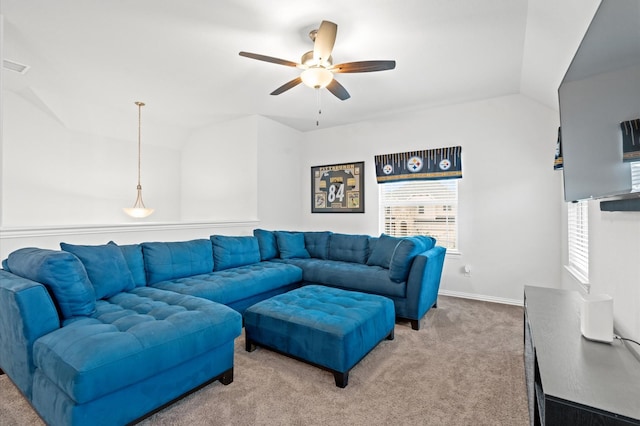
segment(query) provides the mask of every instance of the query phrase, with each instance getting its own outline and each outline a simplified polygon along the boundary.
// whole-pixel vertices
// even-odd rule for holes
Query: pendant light
[[[137,194],[136,200],[132,208],[123,208],[125,213],[134,218],[143,218],[147,217],[153,213],[154,209],[150,208],[146,208],[142,199],[141,174],[140,172],[141,168],[141,108],[146,104],[138,101],[134,103],[138,106],[138,171]]]

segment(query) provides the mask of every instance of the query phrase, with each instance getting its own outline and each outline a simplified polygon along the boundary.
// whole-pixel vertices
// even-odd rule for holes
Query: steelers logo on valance
[[[631,162],[640,161],[640,119],[635,119],[633,120],[625,121],[620,123],[623,140],[623,162]]]
[[[376,174],[378,183],[383,183],[406,180],[427,180],[450,179],[462,178],[461,153],[461,146],[451,147],[392,154],[375,155]]]

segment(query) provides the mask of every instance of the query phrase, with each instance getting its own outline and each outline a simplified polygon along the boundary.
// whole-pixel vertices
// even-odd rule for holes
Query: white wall
[[[258,118],[258,133],[259,137],[257,145],[258,159],[258,208],[261,227],[267,229],[301,229],[302,208],[301,201],[303,182],[302,175],[307,171],[302,160],[302,133],[267,118]]]
[[[256,220],[258,213],[258,197],[257,193],[258,171],[258,117],[253,116],[229,121],[212,125],[194,132],[183,147],[181,168],[182,174],[181,201],[182,210],[181,219],[185,221],[216,220]]]
[[[524,285],[560,286],[562,255],[560,241],[562,223],[561,174],[552,170],[558,122],[558,113],[519,94],[476,102],[426,110],[354,125],[315,131],[305,134],[305,170],[302,190],[303,218],[302,227],[306,229],[327,229],[339,232],[379,234],[378,192],[373,161],[373,155],[458,145],[462,145],[463,177],[459,182],[459,239],[460,255],[447,255],[441,289],[447,293],[514,303],[522,302]],[[310,185],[309,168],[313,166],[365,160],[365,214],[310,214]],[[472,277],[465,277],[462,270],[464,265],[471,265]]]
[[[299,225],[302,212],[300,206],[302,165],[300,160],[302,133],[265,117],[253,116],[215,124],[194,132],[182,149],[182,218],[187,221],[214,220],[225,220],[260,221],[260,226],[270,229],[296,229]]]

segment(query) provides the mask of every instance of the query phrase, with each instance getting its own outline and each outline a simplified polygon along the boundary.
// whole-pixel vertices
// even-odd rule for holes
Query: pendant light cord
[[[142,102],[136,102],[136,105],[138,105],[139,112],[138,115],[138,186],[140,189],[141,185],[141,109],[145,104]]]

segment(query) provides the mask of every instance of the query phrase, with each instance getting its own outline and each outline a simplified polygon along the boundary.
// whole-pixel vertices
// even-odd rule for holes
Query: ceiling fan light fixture
[[[362,73],[389,70],[395,68],[395,60],[376,60],[349,62],[333,65],[332,53],[337,33],[337,25],[330,21],[323,20],[317,30],[312,30],[309,35],[314,45],[313,50],[304,53],[299,63],[287,60],[255,53],[240,51],[239,55],[248,58],[296,68],[303,70],[299,76],[289,81],[269,94],[274,95],[279,95],[302,83],[306,86],[316,89],[325,88],[336,97],[343,101],[350,98],[348,91],[334,78],[333,73]]]
[[[317,88],[315,89],[324,88],[330,84],[333,79],[333,73],[325,68],[321,67],[311,67],[301,73],[300,77],[305,85],[311,88]]]
[[[321,67],[329,68],[333,65],[333,59],[331,55],[325,60],[316,60],[314,57],[314,51],[307,51],[301,58],[301,63],[304,67],[302,68],[314,67],[323,66]]]

